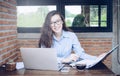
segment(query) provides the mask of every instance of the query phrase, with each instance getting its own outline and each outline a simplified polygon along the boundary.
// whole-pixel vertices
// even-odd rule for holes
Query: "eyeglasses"
[[[51,22],[51,26],[53,26],[58,25],[62,23],[62,20],[60,19],[54,22]]]

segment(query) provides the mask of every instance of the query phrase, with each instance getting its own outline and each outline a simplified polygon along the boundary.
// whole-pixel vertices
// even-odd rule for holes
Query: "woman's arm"
[[[75,34],[73,34],[73,38],[74,36],[73,41],[73,52],[74,50],[75,54],[79,56],[79,58],[84,59],[96,59],[98,57],[90,55],[86,53],[85,52],[83,48],[81,46],[80,42]]]

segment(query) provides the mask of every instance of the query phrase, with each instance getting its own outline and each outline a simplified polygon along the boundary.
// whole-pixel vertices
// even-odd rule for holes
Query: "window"
[[[44,19],[47,13],[52,10],[57,10],[62,13],[65,18],[65,19],[67,26],[67,27],[71,28],[74,32],[112,32],[112,0],[17,0],[18,7],[17,5],[18,13],[18,23],[17,21],[18,28],[18,32],[35,33],[37,33],[41,32],[39,31],[44,21]],[[23,9],[24,7],[25,12],[20,12],[21,10],[20,11],[21,7]],[[30,9],[26,9],[29,8],[31,8]],[[33,10],[31,11],[32,8]],[[27,12],[26,14],[24,13]],[[36,13],[35,11],[36,9]]]
[[[44,22],[46,16],[49,11],[56,10],[56,6],[18,6],[17,9],[17,26],[20,27],[42,27],[42,25]]]
[[[107,16],[106,17],[107,13],[106,10],[107,12],[107,7],[105,5],[101,5],[101,8],[98,7],[100,6],[96,5],[89,5],[91,6],[87,5],[68,5],[70,6],[65,6],[65,15],[66,23],[68,27],[107,27],[107,20],[106,22]],[[100,13],[99,10],[99,8],[100,9]],[[99,15],[100,14],[100,17]]]

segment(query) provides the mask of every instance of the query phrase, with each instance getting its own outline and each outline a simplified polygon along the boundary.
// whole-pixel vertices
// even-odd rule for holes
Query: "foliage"
[[[41,27],[43,25],[44,21],[46,15],[49,11],[47,7],[42,7],[38,8],[39,9],[35,12],[31,12],[26,14],[22,13],[17,16],[18,18],[17,19],[17,23],[18,27]]]
[[[86,25],[85,24],[85,20],[84,22],[85,18],[82,14],[78,14],[74,19],[72,25],[74,27],[85,27]]]

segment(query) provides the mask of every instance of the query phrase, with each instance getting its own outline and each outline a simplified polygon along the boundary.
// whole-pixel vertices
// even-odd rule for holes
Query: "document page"
[[[86,64],[86,68],[90,68],[100,62],[107,54],[108,53],[103,53],[103,54],[99,56],[94,60],[85,59],[80,61],[76,62],[76,64]]]

